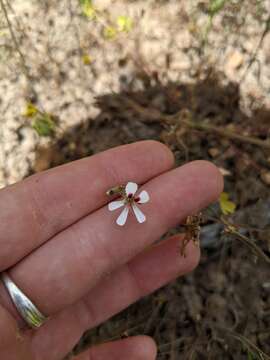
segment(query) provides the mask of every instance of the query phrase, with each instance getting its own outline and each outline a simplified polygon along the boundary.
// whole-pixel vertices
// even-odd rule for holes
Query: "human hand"
[[[184,236],[176,235],[150,248],[153,243],[170,228],[217,199],[223,187],[222,177],[215,166],[205,161],[196,161],[173,170],[173,156],[165,146],[151,140],[123,146],[32,176],[17,184],[0,190],[0,271],[8,270],[9,275],[21,290],[26,294],[42,313],[51,317],[38,331],[22,328],[23,323],[1,281],[0,288],[0,358],[7,360],[60,360],[70,351],[86,330],[103,322],[143,296],[164,285],[169,281],[192,270],[199,262],[199,249],[191,241],[186,248],[186,257],[181,257],[178,247]],[[111,187],[130,181],[140,183],[150,196],[150,201],[142,207],[147,219],[145,223],[139,224],[133,216],[129,217],[125,226],[121,227],[116,224],[117,213],[108,211],[107,204],[109,200],[105,193]],[[139,336],[93,347],[75,359],[108,360],[153,360],[156,355],[156,346],[149,337]]]

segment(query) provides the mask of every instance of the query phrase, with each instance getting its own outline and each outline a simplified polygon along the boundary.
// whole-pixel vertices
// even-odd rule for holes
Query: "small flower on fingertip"
[[[113,201],[108,204],[108,210],[113,211],[124,206],[124,208],[118,217],[116,223],[120,226],[125,225],[130,209],[132,209],[138,222],[142,223],[146,221],[146,217],[140,209],[138,204],[143,204],[148,202],[150,198],[148,192],[144,190],[140,194],[136,196],[136,193],[138,189],[138,185],[133,182],[128,182],[126,186],[115,187],[107,191],[107,195],[112,195],[117,194],[121,196],[121,199]],[[119,190],[113,190],[117,188]]]

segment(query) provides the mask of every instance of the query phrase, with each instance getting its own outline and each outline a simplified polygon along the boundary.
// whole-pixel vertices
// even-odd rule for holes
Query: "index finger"
[[[173,167],[173,155],[167,147],[157,141],[142,141],[133,144],[121,146],[101,153],[30,177],[20,183],[10,186],[0,191],[0,271],[8,268],[62,230],[108,202],[105,193],[110,186],[133,180],[141,184]]]

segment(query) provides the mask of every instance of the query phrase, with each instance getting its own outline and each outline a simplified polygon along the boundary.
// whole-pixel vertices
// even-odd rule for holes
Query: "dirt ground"
[[[174,152],[177,166],[195,159],[206,159],[215,163],[224,174],[225,190],[237,206],[236,212],[229,218],[241,236],[224,233],[219,206],[215,205],[205,211],[201,238],[202,258],[199,266],[193,273],[175,281],[154,294],[143,299],[101,326],[86,333],[75,351],[83,347],[110,339],[145,333],[154,337],[159,347],[158,359],[270,359],[270,165],[270,3],[266,1],[227,1],[224,8],[215,15],[207,37],[202,36],[209,25],[209,1],[94,1],[99,10],[100,21],[82,17],[79,1],[22,1],[16,0],[7,9],[18,42],[16,46],[5,24],[5,17],[1,14],[4,32],[0,37],[0,97],[1,119],[0,187],[15,182],[29,175],[122,144],[144,139],[155,139],[166,143]],[[39,137],[31,125],[31,119],[22,115],[28,101],[57,118],[56,132],[50,137]],[[120,33],[112,40],[103,37],[104,24],[113,24],[119,14],[133,18],[133,28],[127,33]],[[254,247],[243,240],[241,235],[261,250],[254,253]],[[82,60],[87,53],[89,61]]]

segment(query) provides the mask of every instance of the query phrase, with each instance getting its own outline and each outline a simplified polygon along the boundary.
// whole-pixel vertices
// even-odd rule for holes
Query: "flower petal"
[[[132,204],[132,207],[137,220],[140,223],[142,223],[146,221],[146,218],[142,211],[134,204]]]
[[[136,192],[138,188],[138,185],[136,183],[132,182],[128,182],[126,186],[125,190],[127,197],[130,194],[134,195]]]
[[[129,208],[127,205],[122,211],[118,218],[117,219],[116,223],[121,226],[123,226],[126,222],[129,210]]]
[[[121,207],[125,204],[125,201],[124,200],[121,200],[117,201],[113,201],[108,204],[108,209],[111,211],[113,211]]]
[[[148,202],[150,198],[148,193],[147,191],[143,191],[138,195],[140,196],[138,196],[140,200],[137,202],[141,204],[146,203]]]

